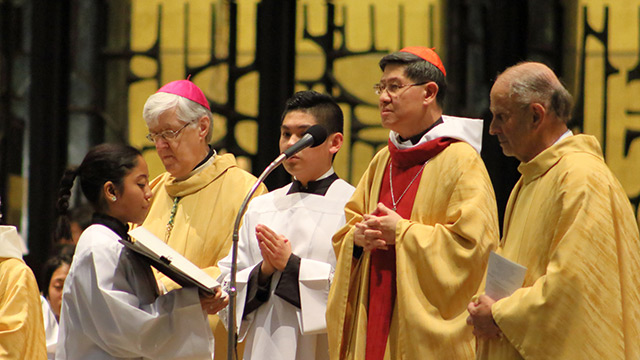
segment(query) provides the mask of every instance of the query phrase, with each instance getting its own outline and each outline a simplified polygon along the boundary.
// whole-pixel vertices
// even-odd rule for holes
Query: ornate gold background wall
[[[345,145],[336,158],[335,166],[338,173],[355,184],[360,178],[374,154],[387,143],[388,131],[380,127],[380,121],[377,106],[378,97],[373,92],[373,84],[378,83],[381,73],[377,63],[382,56],[406,46],[421,45],[435,47],[444,56],[442,41],[442,6],[440,1],[401,1],[397,0],[357,1],[344,0],[331,2],[306,0],[299,3],[298,10],[296,45],[296,75],[297,91],[308,88],[332,94],[341,104],[345,117]],[[331,48],[325,45],[332,41]]]
[[[566,64],[573,68],[575,89],[573,93],[577,100],[576,116],[577,124],[586,133],[596,136],[602,144],[606,162],[621,182],[636,209],[640,200],[640,0],[617,1],[613,0],[584,0],[574,2],[570,15],[574,20],[574,29],[572,42],[576,44],[576,56]]]
[[[130,144],[144,149],[144,155],[149,164],[151,175],[155,176],[164,171],[151,143],[143,139],[147,129],[141,115],[146,98],[155,92],[162,84],[189,76],[203,91],[211,103],[214,116],[213,143],[219,151],[231,151],[240,156],[239,163],[246,168],[250,167],[249,158],[241,156],[255,154],[257,149],[255,117],[257,113],[257,73],[249,66],[254,62],[255,42],[255,1],[236,1],[237,23],[236,41],[230,46],[230,7],[228,1],[192,0],[136,0],[132,2],[131,31],[131,51],[139,53],[131,59],[130,70],[132,77],[129,93]],[[230,63],[234,70],[230,82]],[[231,90],[235,96],[228,97]],[[229,98],[241,100],[231,102]],[[234,56],[230,57],[231,50]]]
[[[141,116],[144,102],[160,85],[173,80],[186,78],[188,74],[214,104],[214,147],[245,156],[240,164],[246,168],[250,167],[251,156],[257,153],[258,74],[251,67],[255,60],[256,22],[256,1],[158,0],[134,0],[132,4],[130,48],[135,54],[130,63],[131,81],[129,88],[129,140],[132,145],[143,149],[153,177],[164,170],[151,145],[143,140],[147,130]],[[356,183],[376,150],[386,143],[387,131],[380,128],[376,97],[371,86],[379,80],[380,72],[377,63],[381,56],[407,45],[427,45],[442,49],[441,30],[442,7],[439,1],[425,1],[421,2],[396,0],[356,1],[318,1],[298,1],[297,9],[295,90],[312,89],[331,94],[337,98],[345,114],[345,146],[336,159],[335,165],[338,173],[352,182]],[[235,103],[229,104],[229,54],[231,50],[237,51],[236,66],[247,70],[235,79]],[[235,43],[230,44],[232,10],[230,4],[237,5]],[[233,112],[235,119],[230,128],[228,112]],[[230,148],[229,143],[237,144],[237,149]],[[244,154],[237,153],[238,147]]]
[[[259,75],[256,69],[257,0],[228,1],[212,0],[133,0],[132,4],[130,49],[135,55],[130,63],[129,108],[129,138],[132,145],[144,148],[153,176],[163,170],[151,144],[144,142],[145,126],[141,118],[142,107],[146,98],[162,84],[192,74],[192,80],[202,88],[212,104],[215,115],[214,146],[221,151],[230,151],[241,157],[241,165],[249,170],[257,148],[259,92]],[[375,95],[370,87],[379,80],[378,60],[385,54],[410,45],[435,46],[447,65],[447,57],[443,34],[446,6],[442,1],[363,0],[301,0],[296,3],[295,58],[295,90],[311,89],[332,94],[339,102],[345,114],[345,146],[336,159],[335,165],[338,173],[353,183],[357,182],[374,153],[387,142],[387,130],[380,128]],[[566,0],[561,2],[566,13],[563,28],[565,35],[563,57],[565,79],[577,100],[575,129],[598,137],[602,144],[607,162],[625,188],[637,210],[640,198],[640,0]]]

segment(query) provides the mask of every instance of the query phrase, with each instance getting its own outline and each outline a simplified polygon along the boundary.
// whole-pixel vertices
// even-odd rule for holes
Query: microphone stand
[[[257,189],[267,176],[287,158],[286,154],[282,153],[263,171],[245,198],[240,207],[235,220],[232,238],[232,256],[230,273],[229,292],[229,309],[227,322],[228,338],[228,347],[227,360],[237,360],[237,340],[236,307],[236,294],[237,296],[236,286],[237,264],[239,233],[240,222],[248,204]]]

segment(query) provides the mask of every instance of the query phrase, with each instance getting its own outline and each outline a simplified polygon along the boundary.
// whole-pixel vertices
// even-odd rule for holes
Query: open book
[[[177,283],[184,287],[197,287],[210,294],[215,294],[215,288],[221,285],[217,281],[173,249],[145,228],[141,226],[130,231],[131,241],[121,239],[120,242],[128,248],[140,256],[152,266]]]

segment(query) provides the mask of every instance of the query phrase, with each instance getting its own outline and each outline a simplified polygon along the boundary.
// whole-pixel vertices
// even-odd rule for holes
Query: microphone
[[[282,153],[288,158],[308,147],[315,147],[323,143],[326,139],[328,135],[326,130],[323,126],[319,125],[313,125],[306,130],[301,139],[289,148]]]

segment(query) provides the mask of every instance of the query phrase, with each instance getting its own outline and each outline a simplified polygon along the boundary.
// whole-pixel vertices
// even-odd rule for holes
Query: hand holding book
[[[229,302],[229,297],[220,287],[216,287],[216,294],[214,295],[211,294],[202,290],[199,290],[200,302],[203,310],[209,314],[214,315],[227,306]]]

